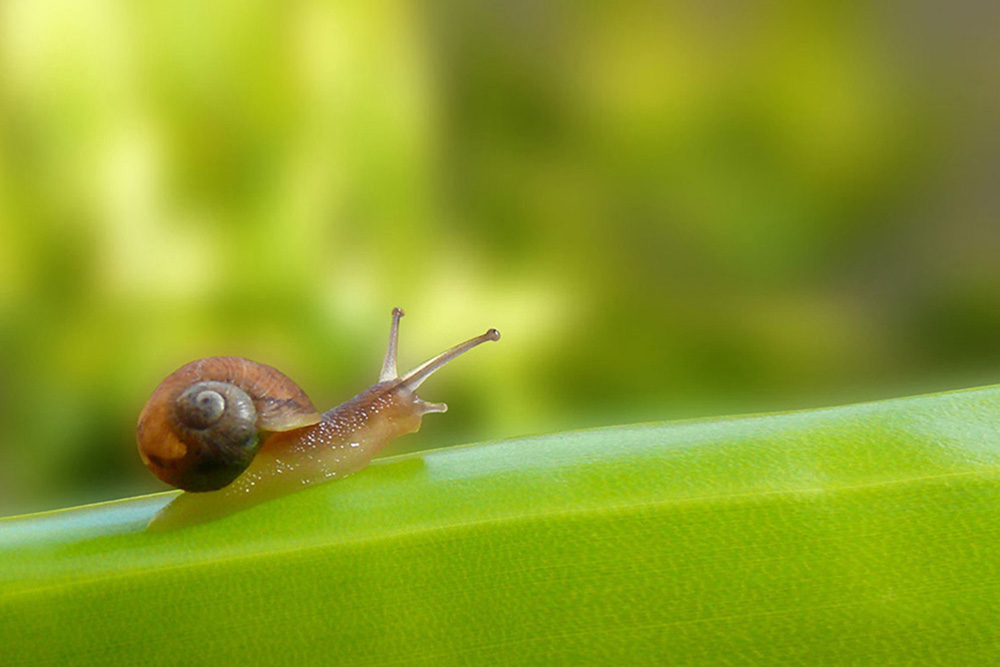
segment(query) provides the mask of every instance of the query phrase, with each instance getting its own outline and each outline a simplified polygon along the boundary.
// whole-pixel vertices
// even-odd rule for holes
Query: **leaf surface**
[[[174,494],[162,494],[0,521],[0,663],[213,664],[335,663],[343,665],[446,664],[988,664],[1000,649],[1000,388],[993,387],[825,410],[564,433],[439,450],[382,460],[352,477],[302,491],[221,520],[163,533],[146,533],[143,526]]]

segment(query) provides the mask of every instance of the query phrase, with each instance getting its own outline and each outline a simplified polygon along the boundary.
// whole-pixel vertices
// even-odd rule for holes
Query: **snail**
[[[200,514],[212,519],[314,484],[351,474],[367,466],[375,454],[396,437],[419,430],[423,414],[448,410],[446,404],[422,401],[414,392],[428,377],[451,360],[484,342],[499,340],[500,334],[493,328],[442,353],[400,376],[397,371],[398,332],[403,310],[393,309],[389,339],[378,381],[362,393],[321,415],[303,390],[277,369],[240,357],[215,357],[189,362],[161,382],[140,414],[137,430],[138,449],[143,462],[160,480],[185,491],[155,517],[151,526],[171,514]]]

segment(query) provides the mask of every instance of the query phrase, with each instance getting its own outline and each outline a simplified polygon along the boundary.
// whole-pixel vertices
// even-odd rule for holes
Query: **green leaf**
[[[996,658],[1000,639],[1000,387],[818,411],[566,433],[435,451],[385,460],[348,479],[314,487],[221,520],[163,533],[143,532],[146,523],[172,496],[164,494],[0,521],[0,661],[6,664],[87,662],[132,664],[329,663],[344,665],[425,664],[987,664]]]

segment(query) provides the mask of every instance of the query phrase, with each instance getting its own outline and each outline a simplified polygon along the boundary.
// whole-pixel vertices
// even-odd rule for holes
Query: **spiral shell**
[[[290,379],[275,368],[239,357],[214,357],[190,362],[166,378],[153,393],[139,417],[137,436],[140,455],[147,467],[164,482],[189,491],[210,491],[225,487],[245,470],[262,444],[266,433],[294,430],[318,423],[321,417],[307,395]]]

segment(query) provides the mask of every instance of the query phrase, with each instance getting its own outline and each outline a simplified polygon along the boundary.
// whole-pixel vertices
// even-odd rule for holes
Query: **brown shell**
[[[320,415],[307,395],[289,378],[275,368],[240,357],[212,357],[188,363],[163,380],[153,393],[139,417],[137,432],[138,447],[142,460],[151,471],[168,484],[185,488],[184,477],[186,471],[197,465],[199,454],[180,438],[174,430],[171,411],[179,396],[191,385],[203,381],[215,381],[233,384],[250,396],[257,412],[256,430],[267,432],[289,431],[319,423]]]

